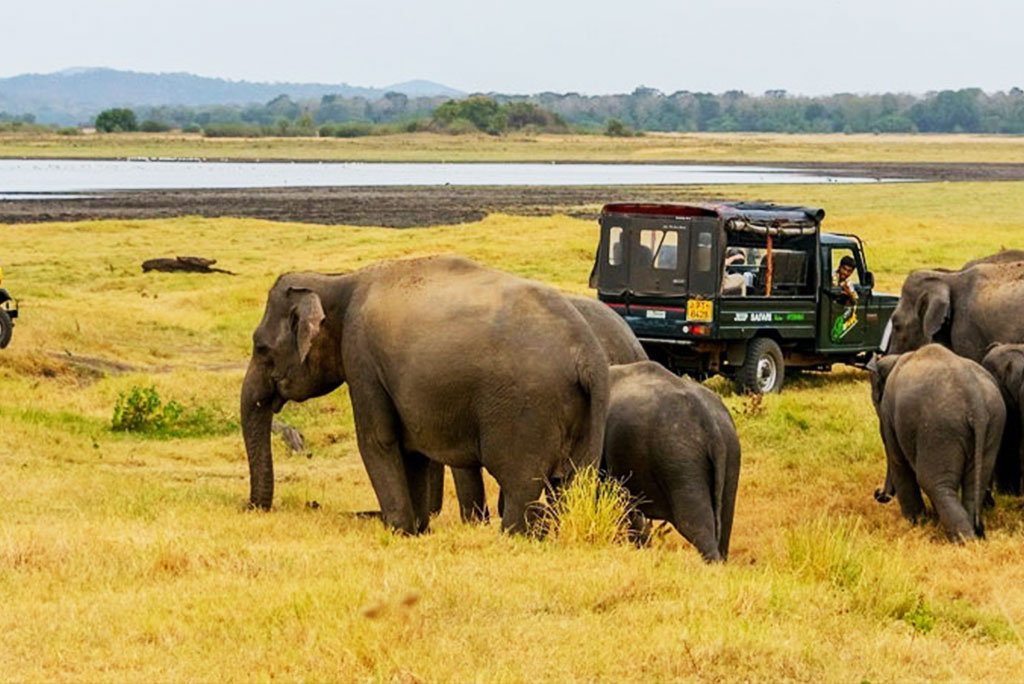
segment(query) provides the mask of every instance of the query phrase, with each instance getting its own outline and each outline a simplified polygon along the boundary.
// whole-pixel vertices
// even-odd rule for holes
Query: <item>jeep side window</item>
[[[619,227],[613,227],[609,230],[608,251],[608,262],[610,266],[618,266],[622,264],[624,260],[623,253],[623,244],[622,240],[623,228]]]

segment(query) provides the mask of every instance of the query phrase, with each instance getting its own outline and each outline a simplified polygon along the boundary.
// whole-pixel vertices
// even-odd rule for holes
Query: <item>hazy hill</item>
[[[403,93],[411,97],[434,96],[439,95],[457,97],[464,93],[443,85],[422,80],[409,81],[380,88],[357,87],[346,84],[304,83],[260,83],[203,77],[185,73],[145,73],[102,68],[73,68],[50,74],[25,74],[0,80],[0,110],[13,114],[32,113],[40,123],[76,124],[88,120],[103,109],[115,106],[166,105],[174,104],[196,106],[207,105],[264,103],[284,93],[295,100],[317,99],[326,94],[377,99],[390,91]]]

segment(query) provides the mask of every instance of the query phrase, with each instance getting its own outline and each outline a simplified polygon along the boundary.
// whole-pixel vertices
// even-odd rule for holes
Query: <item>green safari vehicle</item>
[[[873,352],[886,348],[890,319],[899,297],[874,292],[874,276],[867,267],[862,241],[856,236],[821,232],[823,209],[739,202],[679,204],[608,204],[600,216],[600,239],[590,283],[603,301],[626,320],[650,356],[673,371],[701,378],[720,373],[732,378],[741,390],[761,393],[780,391],[787,369],[830,370],[835,362],[864,366]],[[844,256],[855,265],[842,288],[834,277]]]
[[[3,275],[0,267],[0,349],[6,348],[10,342],[13,332],[14,319],[18,317],[18,302],[2,286]]]

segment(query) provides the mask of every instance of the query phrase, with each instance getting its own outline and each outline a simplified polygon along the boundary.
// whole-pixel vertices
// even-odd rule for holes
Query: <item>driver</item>
[[[834,321],[831,333],[832,342],[838,342],[857,324],[856,307],[859,297],[853,286],[849,281],[856,267],[856,263],[851,256],[843,256],[833,278],[832,286],[840,290],[838,301],[844,306],[844,310]]]
[[[833,277],[833,287],[840,289],[846,301],[847,306],[855,306],[859,298],[858,295],[849,280],[856,267],[856,263],[852,257],[843,255],[838,268]]]

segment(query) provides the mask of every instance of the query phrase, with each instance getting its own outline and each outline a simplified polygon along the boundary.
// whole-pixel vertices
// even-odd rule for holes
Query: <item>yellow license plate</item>
[[[713,320],[713,300],[704,300],[690,299],[687,304],[687,321],[710,322]]]

